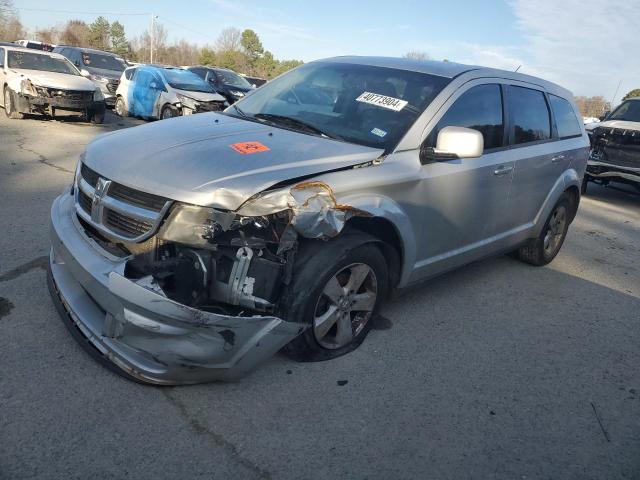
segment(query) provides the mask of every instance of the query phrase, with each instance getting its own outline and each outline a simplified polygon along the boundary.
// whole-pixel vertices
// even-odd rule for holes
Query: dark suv
[[[243,77],[231,70],[222,68],[214,67],[197,66],[195,67],[188,67],[187,69],[198,75],[205,80],[220,94],[231,104],[245,96],[249,92],[256,88]]]
[[[80,70],[83,75],[91,80],[99,87],[103,94],[107,105],[113,106],[115,103],[115,93],[118,86],[123,71],[128,65],[125,60],[115,54],[109,52],[72,46],[60,45],[54,49],[54,53],[59,53],[67,58]]]

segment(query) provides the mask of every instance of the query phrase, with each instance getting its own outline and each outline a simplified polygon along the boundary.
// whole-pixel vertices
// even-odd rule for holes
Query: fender
[[[411,274],[416,260],[417,251],[416,244],[416,238],[413,226],[407,214],[399,204],[390,198],[379,194],[365,195],[360,194],[356,195],[347,195],[339,195],[339,200],[341,204],[348,205],[368,213],[372,216],[380,218],[390,222],[395,230],[400,241],[399,247],[402,255],[402,262],[399,282],[397,287],[401,288],[406,285]]]
[[[567,189],[573,186],[577,187],[579,193],[581,183],[580,176],[574,168],[568,168],[560,175],[549,192],[542,205],[535,217],[534,222],[534,237],[537,237],[541,232],[547,219],[558,200]]]

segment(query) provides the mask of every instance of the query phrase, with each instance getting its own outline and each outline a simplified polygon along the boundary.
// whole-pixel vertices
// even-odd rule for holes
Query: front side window
[[[292,70],[270,82],[238,102],[225,113],[254,121],[271,124],[313,135],[325,136],[344,141],[391,151],[437,94],[450,82],[449,78],[393,68],[335,62],[312,62]]]
[[[473,87],[461,95],[448,110],[428,136],[426,142],[426,146],[434,148],[437,142],[437,136],[440,130],[447,126],[465,127],[479,131],[483,136],[485,150],[502,147],[504,138],[504,125],[501,87],[497,84],[487,84]]]
[[[605,119],[608,120],[622,120],[627,121],[640,122],[640,101],[636,100],[627,100],[615,109],[610,116]]]
[[[65,58],[57,58],[44,54],[40,54],[23,51],[8,51],[8,68],[45,71],[80,76],[79,71]]]
[[[547,140],[551,138],[551,128],[549,112],[543,92],[537,90],[521,87],[509,86],[509,105],[514,131],[514,144],[522,144],[532,142]]]
[[[570,103],[566,99],[553,95],[549,95],[551,106],[554,113],[558,131],[558,135],[561,139],[576,136],[580,136],[582,132],[578,120]]]
[[[5,52],[4,48],[0,48],[0,68],[4,67],[4,60]]]

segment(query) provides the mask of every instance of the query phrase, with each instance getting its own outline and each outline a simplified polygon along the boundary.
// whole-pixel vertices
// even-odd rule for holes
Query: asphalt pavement
[[[481,261],[407,291],[384,308],[382,317],[359,350],[331,362],[299,364],[278,355],[238,382],[162,388],[134,384],[102,368],[75,343],[59,319],[47,292],[45,268],[49,248],[48,218],[51,201],[71,181],[75,164],[85,145],[102,133],[143,123],[108,115],[106,125],[36,119],[8,120],[0,110],[0,443],[0,478],[86,479],[90,478],[173,479],[328,479],[332,478],[377,479],[640,479],[640,196],[591,185],[559,256],[548,267],[534,268],[506,256]]]

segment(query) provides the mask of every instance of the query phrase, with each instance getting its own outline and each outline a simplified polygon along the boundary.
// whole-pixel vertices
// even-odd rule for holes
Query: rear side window
[[[0,67],[3,67],[4,65],[5,56],[5,52],[4,48],[0,48]]]
[[[576,136],[580,136],[582,132],[578,120],[570,103],[563,98],[553,95],[549,95],[552,110],[554,114],[557,126],[558,134],[559,138],[566,138]]]
[[[474,129],[482,133],[484,140],[484,149],[487,150],[503,146],[504,126],[501,87],[497,84],[487,84],[473,87],[460,96],[449,109],[438,123],[427,139],[427,146],[436,147],[438,131],[447,126],[456,126]]]
[[[514,144],[521,144],[539,141],[551,139],[551,127],[549,111],[544,94],[540,91],[522,87],[511,86],[509,89],[510,93],[509,98],[509,104],[514,131]]]

